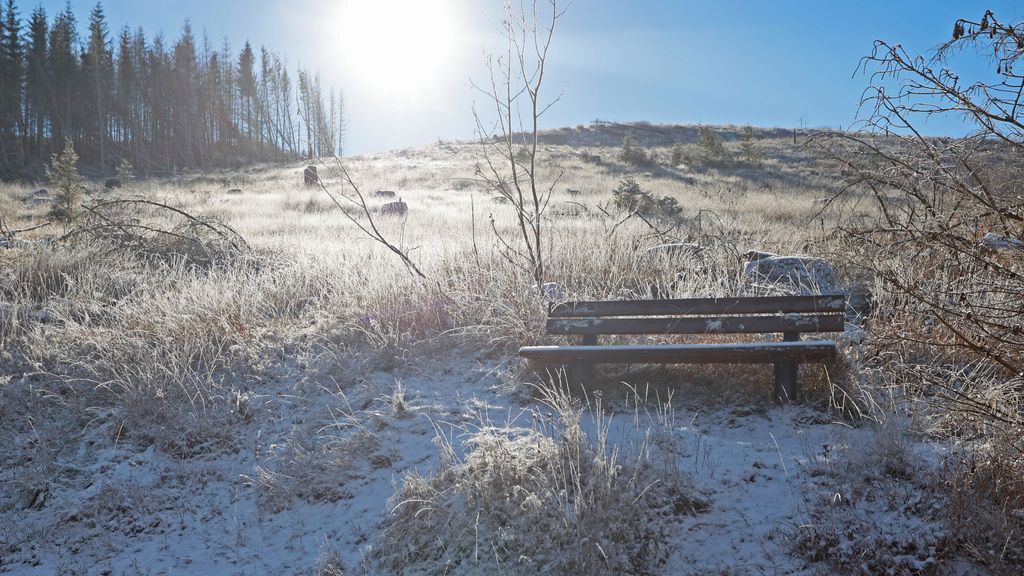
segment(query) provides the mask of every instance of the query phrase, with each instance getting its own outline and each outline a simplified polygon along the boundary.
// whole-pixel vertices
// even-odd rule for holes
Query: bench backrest
[[[790,296],[686,299],[567,302],[551,306],[546,324],[548,333],[564,335],[638,334],[696,334],[838,332],[844,331],[846,295],[810,296]]]

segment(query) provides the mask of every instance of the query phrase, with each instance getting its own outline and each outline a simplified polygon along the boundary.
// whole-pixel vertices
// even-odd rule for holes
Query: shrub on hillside
[[[621,180],[617,187],[613,191],[613,197],[616,207],[625,211],[638,213],[643,216],[667,220],[679,219],[682,209],[675,198],[664,196],[657,196],[648,191],[643,190],[636,180],[628,176]]]
[[[750,126],[745,126],[740,133],[740,152],[743,162],[749,165],[756,166],[760,166],[763,160],[763,154],[759,145],[756,140],[754,132]]]
[[[649,154],[637,143],[631,134],[627,133],[624,138],[619,153],[619,159],[625,163],[637,166],[645,165],[651,162]]]
[[[687,157],[684,147],[679,143],[675,143],[671,149],[670,163],[672,167],[676,167],[686,163]]]
[[[700,126],[698,130],[698,143],[701,153],[702,158],[705,162],[714,164],[724,162],[728,159],[728,153],[725,147],[722,137],[713,129],[707,126]]]

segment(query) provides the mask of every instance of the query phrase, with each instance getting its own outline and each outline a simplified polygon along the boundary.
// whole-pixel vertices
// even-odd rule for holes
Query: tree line
[[[323,88],[319,74],[299,67],[293,79],[286,59],[262,46],[258,51],[247,41],[237,55],[226,40],[215,48],[204,32],[199,39],[188,22],[173,43],[160,34],[148,39],[143,30],[123,27],[113,39],[101,2],[91,10],[84,37],[69,4],[51,19],[42,7],[35,8],[23,22],[14,0],[7,0],[0,7],[0,179],[31,178],[41,174],[46,161],[70,139],[89,173],[105,175],[125,159],[141,174],[166,173],[181,169],[233,166],[249,162],[341,154],[345,133],[345,113],[342,92]]]

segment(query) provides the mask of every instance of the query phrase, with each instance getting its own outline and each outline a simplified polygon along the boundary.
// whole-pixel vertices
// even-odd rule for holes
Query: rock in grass
[[[29,203],[36,206],[46,204],[52,202],[52,198],[48,190],[44,188],[37,190],[25,200]]]
[[[745,266],[743,274],[744,284],[758,294],[778,293],[810,295],[815,294],[834,294],[842,292],[832,265],[824,259],[806,256],[781,256],[762,252],[752,251],[747,253],[748,261]]]
[[[317,166],[313,165],[309,165],[304,169],[303,176],[304,185],[308,187],[316,186],[320,183]]]
[[[983,237],[980,242],[981,247],[991,250],[1003,250],[1014,249],[1024,251],[1024,241],[1014,238],[990,232],[988,232]]]
[[[387,203],[381,206],[380,213],[384,215],[403,216],[407,214],[408,210],[408,204],[400,200],[399,201]]]
[[[566,290],[564,286],[555,282],[545,282],[542,286],[538,287],[536,283],[531,286],[531,292],[541,295],[545,300],[556,303],[566,300]]]

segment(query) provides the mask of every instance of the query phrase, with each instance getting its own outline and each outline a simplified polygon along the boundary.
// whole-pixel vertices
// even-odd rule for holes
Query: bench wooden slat
[[[732,344],[680,344],[645,346],[532,346],[520,348],[519,354],[524,357],[547,362],[599,364],[632,363],[683,364],[694,363],[774,363],[782,361],[826,361],[836,357],[836,342],[829,340]]]
[[[591,301],[565,302],[552,306],[548,317],[570,318],[614,316],[649,315],[726,314],[767,314],[797,312],[809,313],[846,312],[846,295],[812,295],[810,296],[788,296],[649,300]]]
[[[548,333],[560,335],[645,334],[718,334],[741,333],[810,332],[840,332],[844,330],[844,317],[838,314],[820,315],[794,314],[778,316],[715,317],[711,318],[549,318],[546,326]]]

